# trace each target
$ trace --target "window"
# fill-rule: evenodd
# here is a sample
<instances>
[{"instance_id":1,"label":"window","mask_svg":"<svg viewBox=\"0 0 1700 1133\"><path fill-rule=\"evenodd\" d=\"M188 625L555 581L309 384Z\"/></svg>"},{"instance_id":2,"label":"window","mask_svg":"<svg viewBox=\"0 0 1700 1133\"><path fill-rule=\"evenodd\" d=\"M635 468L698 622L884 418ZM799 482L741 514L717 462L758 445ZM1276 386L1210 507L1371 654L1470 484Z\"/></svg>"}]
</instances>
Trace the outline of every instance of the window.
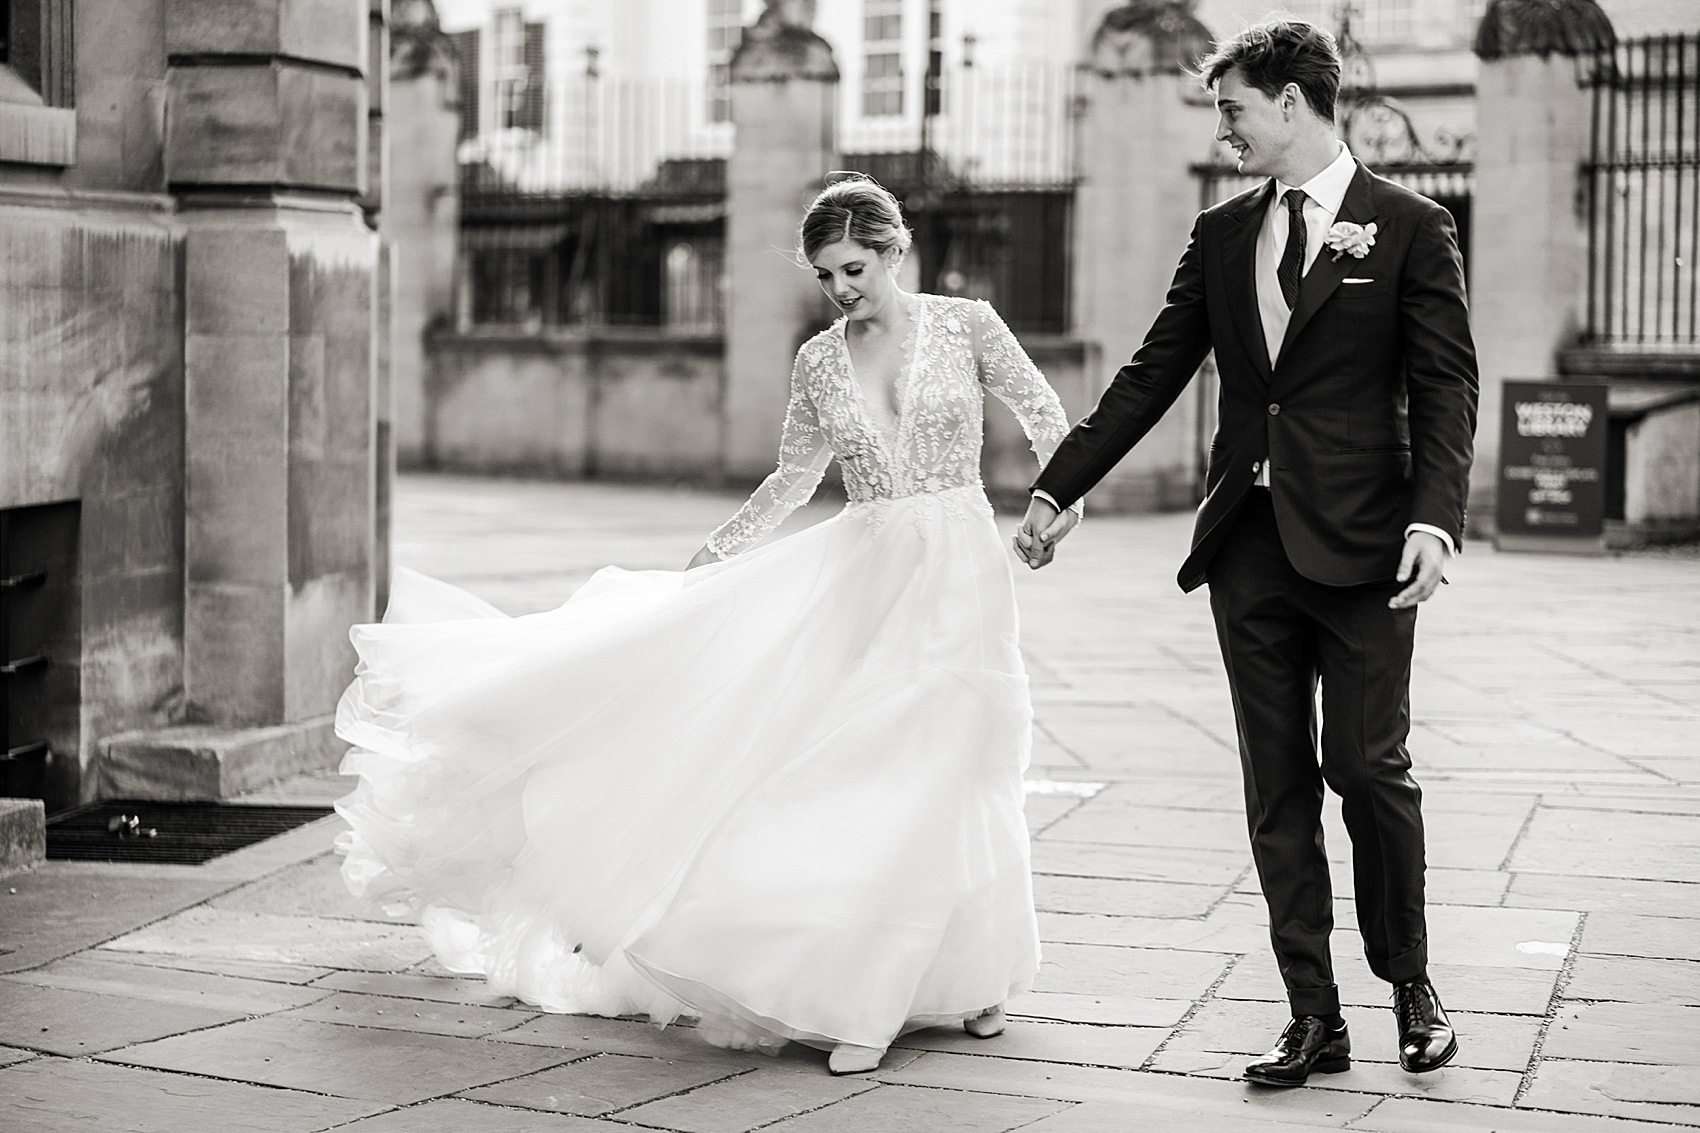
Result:
<instances>
[{"instance_id":1,"label":"window","mask_svg":"<svg viewBox=\"0 0 1700 1133\"><path fill-rule=\"evenodd\" d=\"M522 13L516 9L498 11L495 15L492 55L494 90L494 103L498 117L497 128L510 128L517 125L522 108L527 77L524 66L524 23Z\"/></svg>"},{"instance_id":2,"label":"window","mask_svg":"<svg viewBox=\"0 0 1700 1133\"><path fill-rule=\"evenodd\" d=\"M75 162L74 69L72 23L74 0L0 0L0 162L63 166Z\"/></svg>"},{"instance_id":3,"label":"window","mask_svg":"<svg viewBox=\"0 0 1700 1133\"><path fill-rule=\"evenodd\" d=\"M707 38L708 42L707 117L710 122L724 122L731 120L731 59L742 39L742 0L708 0Z\"/></svg>"},{"instance_id":4,"label":"window","mask_svg":"<svg viewBox=\"0 0 1700 1133\"><path fill-rule=\"evenodd\" d=\"M544 24L526 22L519 9L504 9L495 12L491 50L493 103L496 129L523 128L541 132L543 128L544 86Z\"/></svg>"},{"instance_id":5,"label":"window","mask_svg":"<svg viewBox=\"0 0 1700 1133\"><path fill-rule=\"evenodd\" d=\"M943 64L944 56L942 0L929 0L929 46L925 79L923 112L924 116L937 116L943 112L943 99L944 77Z\"/></svg>"},{"instance_id":6,"label":"window","mask_svg":"<svg viewBox=\"0 0 1700 1133\"><path fill-rule=\"evenodd\" d=\"M864 48L862 90L862 114L869 117L902 116L904 81L902 65L902 0L865 0L864 17Z\"/></svg>"},{"instance_id":7,"label":"window","mask_svg":"<svg viewBox=\"0 0 1700 1133\"><path fill-rule=\"evenodd\" d=\"M1367 43L1389 43L1408 42L1414 38L1416 29L1413 0L1374 0L1357 6L1356 16L1362 39Z\"/></svg>"}]
</instances>

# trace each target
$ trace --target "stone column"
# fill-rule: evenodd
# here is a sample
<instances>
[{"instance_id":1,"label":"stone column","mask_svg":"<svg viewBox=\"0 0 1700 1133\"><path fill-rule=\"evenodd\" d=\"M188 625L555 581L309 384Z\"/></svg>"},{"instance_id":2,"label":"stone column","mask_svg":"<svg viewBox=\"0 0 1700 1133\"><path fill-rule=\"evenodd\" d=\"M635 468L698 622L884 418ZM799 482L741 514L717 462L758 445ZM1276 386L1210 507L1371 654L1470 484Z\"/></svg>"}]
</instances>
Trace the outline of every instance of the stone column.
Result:
<instances>
[{"instance_id":1,"label":"stone column","mask_svg":"<svg viewBox=\"0 0 1700 1133\"><path fill-rule=\"evenodd\" d=\"M1558 350L1577 341L1585 320L1588 242L1583 173L1590 146L1590 93L1582 84L1589 56L1615 41L1610 22L1592 0L1568 0L1545 6L1492 0L1479 27L1475 48L1478 57L1476 190L1473 204L1470 293L1471 318L1482 384L1469 510L1476 521L1493 517L1503 381L1556 376Z\"/></svg>"},{"instance_id":2,"label":"stone column","mask_svg":"<svg viewBox=\"0 0 1700 1133\"><path fill-rule=\"evenodd\" d=\"M333 765L339 752L330 717L354 667L348 628L371 617L374 594L375 385L379 242L361 213L367 178L369 0L248 0L233 20L226 0L166 0L167 174L184 234L186 458L184 713L191 726L109 739L103 771L106 793L167 797L223 797L293 773Z\"/></svg>"},{"instance_id":3,"label":"stone column","mask_svg":"<svg viewBox=\"0 0 1700 1133\"><path fill-rule=\"evenodd\" d=\"M726 476L742 481L770 472L775 461L793 357L797 346L825 323L824 300L810 272L792 261L797 225L834 159L838 71L829 45L812 30L813 0L769 0L766 10L749 30L732 63L733 103L736 143L727 172L726 262L727 266L726 382L723 412L723 466Z\"/></svg>"},{"instance_id":4,"label":"stone column","mask_svg":"<svg viewBox=\"0 0 1700 1133\"><path fill-rule=\"evenodd\" d=\"M392 378L395 457L403 467L418 467L426 462L426 336L432 327L448 328L455 325L455 279L459 220L457 146L460 123L453 42L442 32L432 0L400 0L392 9L392 52L387 125L392 141L390 190L381 225L400 268L394 280Z\"/></svg>"},{"instance_id":5,"label":"stone column","mask_svg":"<svg viewBox=\"0 0 1700 1133\"><path fill-rule=\"evenodd\" d=\"M1076 333L1090 348L1083 402L1089 408L1140 343L1161 305L1200 206L1199 182L1190 167L1211 157L1215 116L1212 97L1186 72L1209 48L1212 36L1183 0L1135 0L1105 14L1082 65L1081 180L1076 196L1074 238ZM1199 466L1199 406L1210 394L1195 387L1184 394L1152 432L1093 491L1093 506L1136 511L1174 509L1194 505Z\"/></svg>"}]
</instances>

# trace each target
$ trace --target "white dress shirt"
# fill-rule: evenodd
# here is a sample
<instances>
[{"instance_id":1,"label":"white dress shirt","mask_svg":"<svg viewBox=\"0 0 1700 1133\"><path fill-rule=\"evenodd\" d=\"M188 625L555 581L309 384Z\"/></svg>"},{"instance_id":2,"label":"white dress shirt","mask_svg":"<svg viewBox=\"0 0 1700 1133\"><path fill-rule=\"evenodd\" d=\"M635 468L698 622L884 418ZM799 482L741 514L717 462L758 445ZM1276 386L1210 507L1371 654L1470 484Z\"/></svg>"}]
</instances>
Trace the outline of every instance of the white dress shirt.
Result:
<instances>
[{"instance_id":1,"label":"white dress shirt","mask_svg":"<svg viewBox=\"0 0 1700 1133\"><path fill-rule=\"evenodd\" d=\"M1335 160L1303 185L1291 186L1278 179L1256 244L1255 273L1258 308L1271 366L1275 364L1291 315L1279 285L1278 268L1285 251L1290 227L1289 211L1284 199L1286 193L1296 187L1304 193L1305 246L1301 277L1311 268L1339 211L1357 165L1343 142ZM1267 485L1266 473L1260 473L1259 483Z\"/></svg>"}]
</instances>

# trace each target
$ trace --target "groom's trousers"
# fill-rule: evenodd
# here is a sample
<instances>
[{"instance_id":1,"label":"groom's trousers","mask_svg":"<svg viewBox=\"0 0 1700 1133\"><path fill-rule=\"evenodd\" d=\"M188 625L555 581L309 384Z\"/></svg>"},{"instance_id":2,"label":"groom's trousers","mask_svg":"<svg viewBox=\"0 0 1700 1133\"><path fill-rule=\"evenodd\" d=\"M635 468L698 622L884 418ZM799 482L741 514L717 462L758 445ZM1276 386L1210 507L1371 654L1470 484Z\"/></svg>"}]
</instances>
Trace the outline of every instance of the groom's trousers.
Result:
<instances>
[{"instance_id":1,"label":"groom's trousers","mask_svg":"<svg viewBox=\"0 0 1700 1133\"><path fill-rule=\"evenodd\" d=\"M1405 742L1409 728L1408 690L1416 610L1390 610L1386 602L1403 587L1393 582L1334 588L1311 581L1293 569L1282 546L1268 489L1253 487L1208 570L1211 603L1234 703L1253 857L1269 909L1272 943L1294 1014L1330 1014L1340 1010L1328 940L1333 926L1332 891L1321 820L1325 784L1340 796L1344 822L1350 837L1358 921L1370 970L1386 981L1399 982L1425 975L1424 844L1420 789L1412 778Z\"/></svg>"}]
</instances>

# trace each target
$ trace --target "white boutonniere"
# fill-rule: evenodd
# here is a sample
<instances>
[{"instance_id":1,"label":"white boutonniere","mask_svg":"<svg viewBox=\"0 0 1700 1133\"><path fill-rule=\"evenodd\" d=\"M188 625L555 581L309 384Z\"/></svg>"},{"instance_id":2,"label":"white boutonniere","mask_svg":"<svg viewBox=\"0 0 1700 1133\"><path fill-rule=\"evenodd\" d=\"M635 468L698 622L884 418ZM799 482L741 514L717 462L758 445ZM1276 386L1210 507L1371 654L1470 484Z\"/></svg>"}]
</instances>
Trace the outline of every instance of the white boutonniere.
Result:
<instances>
[{"instance_id":1,"label":"white boutonniere","mask_svg":"<svg viewBox=\"0 0 1700 1133\"><path fill-rule=\"evenodd\" d=\"M1362 259L1374 245L1377 225L1372 222L1366 226L1342 221L1332 225L1326 234L1325 244L1333 253L1333 260L1338 261L1341 255L1348 253L1355 258Z\"/></svg>"}]
</instances>

